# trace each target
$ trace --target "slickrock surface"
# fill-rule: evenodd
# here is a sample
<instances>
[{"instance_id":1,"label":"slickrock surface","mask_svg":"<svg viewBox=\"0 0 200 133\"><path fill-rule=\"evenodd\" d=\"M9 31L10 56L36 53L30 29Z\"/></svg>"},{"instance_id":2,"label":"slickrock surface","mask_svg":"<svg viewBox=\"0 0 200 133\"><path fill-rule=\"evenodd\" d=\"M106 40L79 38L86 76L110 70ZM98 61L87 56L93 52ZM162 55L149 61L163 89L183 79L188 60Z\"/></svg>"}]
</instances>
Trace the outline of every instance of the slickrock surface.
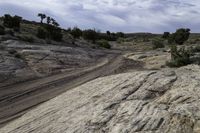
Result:
<instances>
[{"instance_id":1,"label":"slickrock surface","mask_svg":"<svg viewBox=\"0 0 200 133\"><path fill-rule=\"evenodd\" d=\"M165 66L166 62L166 61L170 61L171 58L170 53L157 50L153 50L155 51L141 52L140 54L140 52L128 55L127 56L128 58L136 61L140 61L144 63L144 68L149 69L160 69Z\"/></svg>"},{"instance_id":2,"label":"slickrock surface","mask_svg":"<svg viewBox=\"0 0 200 133\"><path fill-rule=\"evenodd\" d=\"M0 130L1 133L68 133L144 133L199 133L200 131L200 66L191 65L174 70L168 68L160 71L140 71L115 75L96 79L83 85L68 91L57 97L37 107L24 115L20 118L10 123L1 129Z\"/></svg>"},{"instance_id":3,"label":"slickrock surface","mask_svg":"<svg viewBox=\"0 0 200 133\"><path fill-rule=\"evenodd\" d=\"M96 64L97 60L102 58L105 54L98 51L94 51L93 49L76 47L76 48L63 45L42 44L38 43L30 43L14 40L9 40L0 42L0 87L6 86L20 82L24 82L29 80L41 78L51 75L68 71L71 71L85 67L88 67Z\"/></svg>"}]
</instances>

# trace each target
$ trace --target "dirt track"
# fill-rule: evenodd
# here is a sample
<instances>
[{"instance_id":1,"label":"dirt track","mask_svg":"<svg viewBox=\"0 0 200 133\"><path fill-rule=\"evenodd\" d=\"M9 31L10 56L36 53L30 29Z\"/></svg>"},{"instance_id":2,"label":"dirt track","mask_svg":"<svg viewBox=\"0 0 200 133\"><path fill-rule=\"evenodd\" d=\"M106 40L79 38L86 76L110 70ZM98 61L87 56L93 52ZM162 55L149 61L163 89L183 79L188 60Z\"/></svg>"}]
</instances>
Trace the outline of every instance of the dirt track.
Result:
<instances>
[{"instance_id":1,"label":"dirt track","mask_svg":"<svg viewBox=\"0 0 200 133\"><path fill-rule=\"evenodd\" d=\"M107 75L115 73L121 71L126 63L124 62L124 58L119 54L108 54L107 58L104 59L100 61L94 66L87 68L75 71L76 72L64 73L55 75L42 79L26 82L18 84L11 86L4 87L0 89L0 126L2 126L9 121L15 118L20 116L26 112L31 108L56 96L68 90L98 77ZM134 64L136 63L131 63L132 64L136 65ZM130 66L130 62L128 63Z\"/></svg>"}]
</instances>

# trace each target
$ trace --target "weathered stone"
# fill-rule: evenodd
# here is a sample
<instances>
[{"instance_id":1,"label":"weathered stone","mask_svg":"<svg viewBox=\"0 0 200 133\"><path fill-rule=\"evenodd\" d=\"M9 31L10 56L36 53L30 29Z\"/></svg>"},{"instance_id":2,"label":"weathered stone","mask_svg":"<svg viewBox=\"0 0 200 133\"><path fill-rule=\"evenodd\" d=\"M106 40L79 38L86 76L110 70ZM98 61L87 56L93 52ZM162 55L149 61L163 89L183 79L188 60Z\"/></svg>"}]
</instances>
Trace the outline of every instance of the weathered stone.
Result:
<instances>
[{"instance_id":1,"label":"weathered stone","mask_svg":"<svg viewBox=\"0 0 200 133\"><path fill-rule=\"evenodd\" d=\"M167 69L160 71L142 71L120 74L96 79L83 85L68 91L57 97L37 107L16 120L10 123L1 129L0 130L1 133L25 133L29 132L40 133L117 133L193 133L199 133L200 129L200 83L199 85L200 77L200 67L191 65L172 71Z\"/></svg>"}]
</instances>

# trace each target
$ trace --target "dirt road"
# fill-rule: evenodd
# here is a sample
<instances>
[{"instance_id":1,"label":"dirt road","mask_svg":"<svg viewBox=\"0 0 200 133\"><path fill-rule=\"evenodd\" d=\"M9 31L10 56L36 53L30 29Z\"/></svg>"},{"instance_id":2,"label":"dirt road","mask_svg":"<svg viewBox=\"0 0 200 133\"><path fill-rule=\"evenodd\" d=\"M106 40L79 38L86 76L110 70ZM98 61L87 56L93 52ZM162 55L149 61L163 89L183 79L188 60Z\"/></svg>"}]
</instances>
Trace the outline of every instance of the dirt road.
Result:
<instances>
[{"instance_id":1,"label":"dirt road","mask_svg":"<svg viewBox=\"0 0 200 133\"><path fill-rule=\"evenodd\" d=\"M96 63L96 65L88 68L77 70L74 72L57 74L46 78L26 82L10 86L4 87L0 89L0 127L4 125L6 123L15 118L20 116L26 112L31 108L52 98L68 90L98 77L107 75L112 74L120 70L124 64L124 59L121 54L115 54L117 53L113 54L108 54L108 56L104 59Z\"/></svg>"}]
</instances>

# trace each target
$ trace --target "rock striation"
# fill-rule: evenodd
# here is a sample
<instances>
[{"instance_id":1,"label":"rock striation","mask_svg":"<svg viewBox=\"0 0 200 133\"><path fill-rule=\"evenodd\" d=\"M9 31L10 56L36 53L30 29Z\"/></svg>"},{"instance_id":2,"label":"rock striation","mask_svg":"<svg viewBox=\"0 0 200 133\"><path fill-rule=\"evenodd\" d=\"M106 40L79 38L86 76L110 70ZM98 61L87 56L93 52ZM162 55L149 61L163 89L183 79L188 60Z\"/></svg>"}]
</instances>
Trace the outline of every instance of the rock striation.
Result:
<instances>
[{"instance_id":1,"label":"rock striation","mask_svg":"<svg viewBox=\"0 0 200 133\"><path fill-rule=\"evenodd\" d=\"M200 133L200 127L200 67L196 65L191 65L177 69L171 69L167 68L162 70L149 70L126 73L99 78L68 91L49 101L35 108L19 118L0 129L0 133L26 133L30 132L37 133Z\"/></svg>"}]
</instances>

